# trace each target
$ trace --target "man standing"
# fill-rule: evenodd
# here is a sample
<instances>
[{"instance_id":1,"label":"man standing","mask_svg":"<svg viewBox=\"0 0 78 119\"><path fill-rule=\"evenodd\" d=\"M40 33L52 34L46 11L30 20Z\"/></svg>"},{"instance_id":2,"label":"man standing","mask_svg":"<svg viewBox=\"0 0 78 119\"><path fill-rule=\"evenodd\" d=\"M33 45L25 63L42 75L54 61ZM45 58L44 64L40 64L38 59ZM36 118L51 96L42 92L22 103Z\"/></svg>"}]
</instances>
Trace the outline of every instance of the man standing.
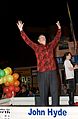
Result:
<instances>
[{"instance_id":1,"label":"man standing","mask_svg":"<svg viewBox=\"0 0 78 119\"><path fill-rule=\"evenodd\" d=\"M20 31L21 35L23 39L26 43L28 45L34 50L36 55L37 61L37 66L38 76L37 76L39 87L40 95L41 105L43 106L47 106L49 104L48 101L48 97L49 89L51 94L52 100L52 105L56 105L54 106L58 105L58 80L57 76L56 65L54 57L54 53L53 52L58 43L59 39L60 41L61 33L61 27L59 22L58 20L56 24L58 28L58 29L57 33L53 40L48 44L46 44L46 37L44 35L40 35L38 39L39 44L37 44L30 40L28 36L27 36L23 30L23 25L25 24L21 22L23 21L18 21L17 25Z\"/></svg>"}]
</instances>

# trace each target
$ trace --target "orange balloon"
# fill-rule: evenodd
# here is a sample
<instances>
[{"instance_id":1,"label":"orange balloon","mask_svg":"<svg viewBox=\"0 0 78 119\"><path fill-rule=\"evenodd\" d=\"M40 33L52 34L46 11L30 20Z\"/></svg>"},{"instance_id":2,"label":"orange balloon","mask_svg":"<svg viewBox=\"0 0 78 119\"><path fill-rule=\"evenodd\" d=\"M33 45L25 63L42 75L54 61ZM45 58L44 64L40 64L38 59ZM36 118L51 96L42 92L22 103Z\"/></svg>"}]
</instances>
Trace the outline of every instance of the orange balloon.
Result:
<instances>
[{"instance_id":1,"label":"orange balloon","mask_svg":"<svg viewBox=\"0 0 78 119\"><path fill-rule=\"evenodd\" d=\"M20 83L17 79L14 83L14 86L19 86Z\"/></svg>"},{"instance_id":2,"label":"orange balloon","mask_svg":"<svg viewBox=\"0 0 78 119\"><path fill-rule=\"evenodd\" d=\"M5 84L5 86L9 86L11 84L7 81L3 84Z\"/></svg>"},{"instance_id":3,"label":"orange balloon","mask_svg":"<svg viewBox=\"0 0 78 119\"><path fill-rule=\"evenodd\" d=\"M15 81L16 80L19 78L19 74L17 73L13 73L13 77Z\"/></svg>"},{"instance_id":4,"label":"orange balloon","mask_svg":"<svg viewBox=\"0 0 78 119\"><path fill-rule=\"evenodd\" d=\"M11 85L14 85L14 80L8 83Z\"/></svg>"}]
</instances>

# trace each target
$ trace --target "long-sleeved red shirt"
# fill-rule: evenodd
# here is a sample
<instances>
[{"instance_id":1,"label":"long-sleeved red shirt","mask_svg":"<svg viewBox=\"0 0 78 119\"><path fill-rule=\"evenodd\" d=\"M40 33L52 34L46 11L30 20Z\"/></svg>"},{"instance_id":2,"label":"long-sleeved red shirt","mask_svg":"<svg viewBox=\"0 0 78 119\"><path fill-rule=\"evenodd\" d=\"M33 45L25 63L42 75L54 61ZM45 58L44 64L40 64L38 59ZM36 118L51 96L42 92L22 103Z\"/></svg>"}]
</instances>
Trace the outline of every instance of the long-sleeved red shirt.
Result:
<instances>
[{"instance_id":1,"label":"long-sleeved red shirt","mask_svg":"<svg viewBox=\"0 0 78 119\"><path fill-rule=\"evenodd\" d=\"M59 40L60 40L61 34L61 30L58 29L57 33L53 40L48 44L47 45L37 44L30 40L27 35L26 35L24 31L21 31L21 35L23 39L26 43L27 44L34 50L36 55L37 61L37 71L42 72L52 70L56 70L56 65L54 57L54 55L53 51L56 46L57 45Z\"/></svg>"}]
</instances>

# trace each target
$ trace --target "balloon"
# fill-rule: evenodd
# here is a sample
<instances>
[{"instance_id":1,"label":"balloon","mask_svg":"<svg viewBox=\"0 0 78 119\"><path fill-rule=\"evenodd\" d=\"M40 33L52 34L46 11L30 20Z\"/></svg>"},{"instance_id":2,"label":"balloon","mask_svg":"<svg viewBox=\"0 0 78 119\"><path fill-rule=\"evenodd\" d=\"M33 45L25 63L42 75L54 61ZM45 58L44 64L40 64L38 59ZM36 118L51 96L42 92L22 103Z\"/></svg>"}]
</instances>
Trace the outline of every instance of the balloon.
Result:
<instances>
[{"instance_id":1,"label":"balloon","mask_svg":"<svg viewBox=\"0 0 78 119\"><path fill-rule=\"evenodd\" d=\"M6 92L6 98L11 98L12 96L12 92L8 92L7 94Z\"/></svg>"},{"instance_id":2,"label":"balloon","mask_svg":"<svg viewBox=\"0 0 78 119\"><path fill-rule=\"evenodd\" d=\"M5 75L9 75L10 74L10 70L6 68L3 70L5 71Z\"/></svg>"},{"instance_id":3,"label":"balloon","mask_svg":"<svg viewBox=\"0 0 78 119\"><path fill-rule=\"evenodd\" d=\"M4 94L5 93L11 92L10 91L8 87L4 87L3 90Z\"/></svg>"},{"instance_id":4,"label":"balloon","mask_svg":"<svg viewBox=\"0 0 78 119\"><path fill-rule=\"evenodd\" d=\"M17 79L14 83L14 86L19 86L20 83Z\"/></svg>"},{"instance_id":5,"label":"balloon","mask_svg":"<svg viewBox=\"0 0 78 119\"><path fill-rule=\"evenodd\" d=\"M17 73L15 73L13 74L14 80L17 80L19 78L19 74Z\"/></svg>"},{"instance_id":6,"label":"balloon","mask_svg":"<svg viewBox=\"0 0 78 119\"><path fill-rule=\"evenodd\" d=\"M11 84L7 81L3 84L5 84L5 86L9 86Z\"/></svg>"},{"instance_id":7,"label":"balloon","mask_svg":"<svg viewBox=\"0 0 78 119\"><path fill-rule=\"evenodd\" d=\"M14 89L15 92L19 92L20 88L21 87L16 86L18 87L15 87L15 91Z\"/></svg>"},{"instance_id":8,"label":"balloon","mask_svg":"<svg viewBox=\"0 0 78 119\"><path fill-rule=\"evenodd\" d=\"M14 88L16 88L12 85L11 85L8 87L10 91L14 91Z\"/></svg>"},{"instance_id":9,"label":"balloon","mask_svg":"<svg viewBox=\"0 0 78 119\"><path fill-rule=\"evenodd\" d=\"M3 78L3 83L6 83L7 81L7 77L5 75Z\"/></svg>"},{"instance_id":10,"label":"balloon","mask_svg":"<svg viewBox=\"0 0 78 119\"><path fill-rule=\"evenodd\" d=\"M3 78L0 78L0 84L3 84Z\"/></svg>"},{"instance_id":11,"label":"balloon","mask_svg":"<svg viewBox=\"0 0 78 119\"><path fill-rule=\"evenodd\" d=\"M8 82L12 82L13 80L13 76L11 75L7 75L7 80Z\"/></svg>"},{"instance_id":12,"label":"balloon","mask_svg":"<svg viewBox=\"0 0 78 119\"><path fill-rule=\"evenodd\" d=\"M8 70L9 70L9 74L11 75L12 73L12 69L9 67L5 68Z\"/></svg>"},{"instance_id":13,"label":"balloon","mask_svg":"<svg viewBox=\"0 0 78 119\"><path fill-rule=\"evenodd\" d=\"M1 69L0 70L0 77L6 76L5 75L5 71Z\"/></svg>"},{"instance_id":14,"label":"balloon","mask_svg":"<svg viewBox=\"0 0 78 119\"><path fill-rule=\"evenodd\" d=\"M14 85L14 80L8 83L11 85Z\"/></svg>"}]
</instances>

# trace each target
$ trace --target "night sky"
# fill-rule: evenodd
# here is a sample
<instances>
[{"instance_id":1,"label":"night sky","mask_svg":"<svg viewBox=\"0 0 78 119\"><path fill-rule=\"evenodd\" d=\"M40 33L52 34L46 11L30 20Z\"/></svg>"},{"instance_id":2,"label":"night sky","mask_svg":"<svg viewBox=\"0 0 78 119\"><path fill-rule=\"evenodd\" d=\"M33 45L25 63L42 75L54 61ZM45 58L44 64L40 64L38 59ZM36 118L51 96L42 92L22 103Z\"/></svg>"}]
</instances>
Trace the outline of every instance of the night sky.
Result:
<instances>
[{"instance_id":1,"label":"night sky","mask_svg":"<svg viewBox=\"0 0 78 119\"><path fill-rule=\"evenodd\" d=\"M4 67L9 66L13 67L32 66L36 65L36 58L33 50L28 46L26 44L22 39L20 35L20 33L16 25L16 23L18 20L22 20L24 23L25 24L24 27L25 32L27 33L30 38L34 38L34 37L36 38L32 40L36 40L37 38L37 34L34 34L32 37L32 34L27 31L26 27L32 26L33 27L46 27L51 26L56 24L57 20L59 20L61 24L61 26L67 26L70 30L70 27L69 23L70 23L68 14L66 4L67 0L53 0L49 2L48 0L46 3L46 0L16 0L16 2L9 1L5 2L3 0L3 6L1 10L0 21L0 30L1 28L0 37L1 35L0 42L0 67ZM77 0L68 0L69 5L71 13L73 24L75 34L77 41L78 39L78 7Z\"/></svg>"}]
</instances>

